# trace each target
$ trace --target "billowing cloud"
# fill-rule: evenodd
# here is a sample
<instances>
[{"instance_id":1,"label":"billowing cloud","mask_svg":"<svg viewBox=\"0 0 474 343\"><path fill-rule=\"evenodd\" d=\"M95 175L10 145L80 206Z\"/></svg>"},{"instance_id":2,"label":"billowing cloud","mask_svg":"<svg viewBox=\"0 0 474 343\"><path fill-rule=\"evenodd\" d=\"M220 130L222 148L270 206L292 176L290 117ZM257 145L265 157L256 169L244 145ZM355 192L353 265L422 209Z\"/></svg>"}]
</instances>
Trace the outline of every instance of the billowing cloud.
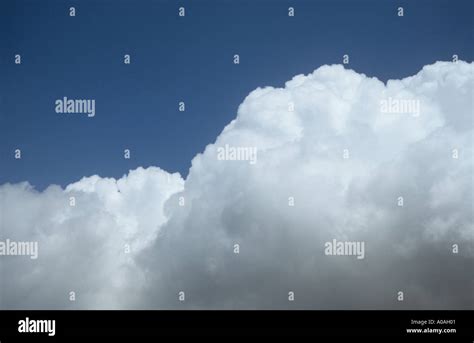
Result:
<instances>
[{"instance_id":1,"label":"billowing cloud","mask_svg":"<svg viewBox=\"0 0 474 343\"><path fill-rule=\"evenodd\" d=\"M38 259L32 259L28 256L1 256L1 308L37 308L55 309L68 308L121 308L132 306L137 288L144 284L144 274L135 265L134 256L152 242L167 219L163 210L165 201L173 194L183 189L184 182L178 174L169 174L158 168L151 167L147 169L139 168L118 180L94 176L85 178L62 189L54 185L41 192L37 192L27 183L2 185L0 190L2 215L2 240L9 239L14 242L38 242ZM76 298L76 303L69 300Z\"/></svg>"},{"instance_id":2,"label":"billowing cloud","mask_svg":"<svg viewBox=\"0 0 474 343\"><path fill-rule=\"evenodd\" d=\"M296 76L282 88L265 87L252 91L240 106L236 119L226 126L216 141L195 157L186 180L156 168L138 169L119 180L90 177L62 189L54 185L39 193L26 183L0 186L3 238L40 242L37 260L16 256L0 257L2 279L1 308L226 308L399 309L474 308L473 162L472 157L474 64L460 61L456 63L440 62L426 66L415 76L385 83L336 65L320 67L311 74ZM335 241L364 243L364 257L326 255L326 243ZM76 302L69 301L70 290L76 291ZM76 206L70 206L70 196L75 196ZM128 243L130 252L123 251Z\"/></svg>"}]
</instances>

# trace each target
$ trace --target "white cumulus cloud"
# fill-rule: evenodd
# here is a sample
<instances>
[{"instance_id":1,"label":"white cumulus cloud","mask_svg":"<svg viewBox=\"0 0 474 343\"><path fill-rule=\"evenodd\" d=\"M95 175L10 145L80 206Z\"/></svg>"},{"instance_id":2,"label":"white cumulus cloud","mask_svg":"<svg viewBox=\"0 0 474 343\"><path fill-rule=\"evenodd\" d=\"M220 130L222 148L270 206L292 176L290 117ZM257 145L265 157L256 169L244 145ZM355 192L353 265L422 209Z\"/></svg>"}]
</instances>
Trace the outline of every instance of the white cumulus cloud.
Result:
<instances>
[{"instance_id":1,"label":"white cumulus cloud","mask_svg":"<svg viewBox=\"0 0 474 343\"><path fill-rule=\"evenodd\" d=\"M205 151L194 158L186 180L156 168L138 169L118 180L92 176L61 189L56 185L38 193L28 183L0 185L2 238L39 241L39 258L35 260L14 256L0 257L2 278L0 304L2 308L307 308L317 309L468 308L474 307L474 287L473 164L472 153L474 64L460 61L456 63L440 62L426 66L416 75L400 80L380 81L337 65L320 67L311 74L296 76L281 88L259 88L250 93L239 107L237 116ZM341 241L360 241L365 243L365 257L324 255L324 244L334 239ZM241 159L225 160L217 159L219 147L256 148L256 164ZM70 302L68 296L70 290L76 291L77 301ZM177 300L180 290L187 294L184 302ZM294 301L287 301L290 290L296 295ZM404 301L396 300L399 291L404 292ZM70 207L70 196L75 196L76 206ZM130 244L130 253L124 253L124 244ZM390 110L382 109L389 102Z\"/></svg>"}]
</instances>

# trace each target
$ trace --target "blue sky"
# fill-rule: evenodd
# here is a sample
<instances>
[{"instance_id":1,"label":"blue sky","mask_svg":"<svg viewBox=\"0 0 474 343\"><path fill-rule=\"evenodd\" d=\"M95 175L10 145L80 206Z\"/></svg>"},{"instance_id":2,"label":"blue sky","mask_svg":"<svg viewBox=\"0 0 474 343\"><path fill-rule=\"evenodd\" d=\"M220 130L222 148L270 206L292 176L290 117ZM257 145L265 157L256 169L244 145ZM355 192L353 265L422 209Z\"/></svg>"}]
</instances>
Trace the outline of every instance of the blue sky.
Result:
<instances>
[{"instance_id":1,"label":"blue sky","mask_svg":"<svg viewBox=\"0 0 474 343\"><path fill-rule=\"evenodd\" d=\"M28 181L41 190L51 183L64 185L90 175L118 177L139 166L158 166L168 171L187 175L191 159L216 138L226 124L235 118L238 106L249 92L259 86L281 86L295 75L310 72L324 64L341 63L343 54L350 54L349 68L383 80L413 75L424 65L440 60L450 60L453 54L466 61L473 61L472 1L283 1L45 1L2 1L0 5L0 76L1 154L0 183ZM56 114L54 101L63 97L96 100L96 117ZM23 155L21 160L13 159L13 150L20 147ZM186 6L186 18L177 17L178 6ZM295 6L296 16L291 18L286 15L288 6ZM131 54L131 65L123 65L123 54ZM14 54L22 54L22 65L14 65ZM132 158L125 161L122 151L131 148ZM178 101L186 102L186 112L178 112ZM398 6L404 6L405 15L401 18L396 16ZM76 6L76 17L69 17L69 6ZM240 56L240 65L234 65L232 59L237 52Z\"/></svg>"}]
</instances>

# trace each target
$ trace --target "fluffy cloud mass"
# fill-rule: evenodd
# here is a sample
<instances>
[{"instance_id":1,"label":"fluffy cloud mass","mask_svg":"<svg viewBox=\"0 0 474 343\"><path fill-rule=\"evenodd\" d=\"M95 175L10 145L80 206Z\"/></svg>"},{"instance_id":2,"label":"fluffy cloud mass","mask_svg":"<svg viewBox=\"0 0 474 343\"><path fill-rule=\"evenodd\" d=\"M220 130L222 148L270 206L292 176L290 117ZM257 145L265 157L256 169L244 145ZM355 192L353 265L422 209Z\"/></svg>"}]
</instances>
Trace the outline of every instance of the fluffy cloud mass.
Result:
<instances>
[{"instance_id":1,"label":"fluffy cloud mass","mask_svg":"<svg viewBox=\"0 0 474 343\"><path fill-rule=\"evenodd\" d=\"M311 74L296 76L282 88L264 87L252 91L240 106L236 119L226 126L215 142L194 158L186 180L157 168L139 168L118 180L94 176L85 178L63 189L54 185L39 193L27 183L0 185L2 239L39 242L39 252L36 261L24 256L0 256L1 279L0 308L163 309L273 309L465 309L474 307L473 150L473 106L474 64L460 61L456 63L440 62L426 66L414 76L385 83L336 65L320 67ZM325 243L334 241L364 242L364 258L326 255ZM76 301L70 301L70 291L75 291Z\"/></svg>"}]
</instances>

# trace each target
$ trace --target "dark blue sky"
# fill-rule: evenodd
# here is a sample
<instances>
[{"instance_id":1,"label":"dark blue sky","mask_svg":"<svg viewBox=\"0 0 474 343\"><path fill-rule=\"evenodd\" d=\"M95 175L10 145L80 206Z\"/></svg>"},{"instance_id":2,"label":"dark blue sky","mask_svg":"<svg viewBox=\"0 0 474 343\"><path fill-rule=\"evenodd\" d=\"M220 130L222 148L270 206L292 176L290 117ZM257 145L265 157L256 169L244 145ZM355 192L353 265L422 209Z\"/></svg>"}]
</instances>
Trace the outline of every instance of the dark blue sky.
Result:
<instances>
[{"instance_id":1,"label":"dark blue sky","mask_svg":"<svg viewBox=\"0 0 474 343\"><path fill-rule=\"evenodd\" d=\"M324 64L341 63L343 54L350 54L350 68L384 80L412 75L424 65L440 60L450 60L453 53L467 61L473 61L473 1L441 0L424 1L355 0L261 1L197 1L116 1L59 1L18 1L2 0L0 4L0 116L0 183L28 181L40 189L52 183L63 185L94 174L118 178L132 168L154 165L171 172L178 171L186 177L193 156L214 140L226 124L235 117L238 106L249 92L259 86L280 86L297 74L310 72ZM64 96L74 99L96 99L96 116L91 119L84 115L56 114L54 101ZM186 18L177 17L178 6L186 6ZM125 148L132 149L132 158L126 161L122 155ZM22 160L14 160L13 153L16 148L22 149ZM291 18L286 15L288 6L295 6L296 16ZM181 99L186 102L186 112L178 112L178 103ZM22 65L14 65L14 54L22 54ZM232 59L235 52L241 55L240 65L234 65ZM125 53L131 54L132 64L122 64ZM398 6L404 6L405 17L396 16ZM76 6L76 17L69 17L69 6Z\"/></svg>"}]
</instances>

